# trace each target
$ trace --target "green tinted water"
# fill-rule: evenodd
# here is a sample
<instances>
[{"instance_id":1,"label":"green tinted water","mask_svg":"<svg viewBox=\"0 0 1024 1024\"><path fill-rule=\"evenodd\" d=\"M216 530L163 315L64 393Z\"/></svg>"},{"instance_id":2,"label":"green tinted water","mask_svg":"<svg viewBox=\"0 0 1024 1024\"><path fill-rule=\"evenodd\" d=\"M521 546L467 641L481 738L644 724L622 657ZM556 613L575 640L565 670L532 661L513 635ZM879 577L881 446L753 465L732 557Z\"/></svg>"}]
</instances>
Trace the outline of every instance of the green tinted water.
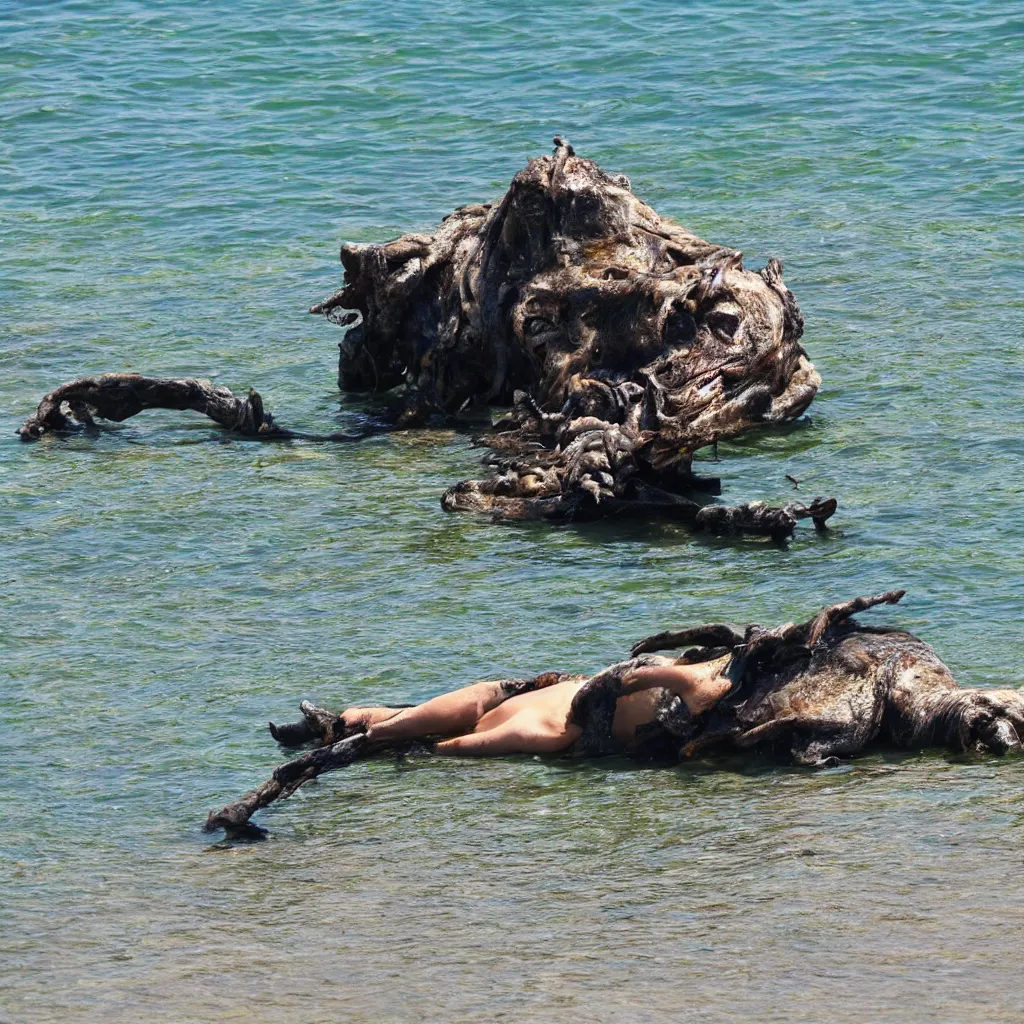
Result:
<instances>
[{"instance_id":1,"label":"green tinted water","mask_svg":"<svg viewBox=\"0 0 1024 1024\"><path fill-rule=\"evenodd\" d=\"M698 619L781 621L854 594L907 586L906 605L875 615L919 630L969 685L1019 682L1024 549L1019 516L1024 435L1021 16L1015 3L707 4L345 4L9 4L0 10L0 429L0 914L0 1018L16 1021L334 1021L1021 1020L1021 762L871 756L833 774L740 763L653 771L613 762L582 766L531 761L370 763L326 779L261 817L272 837L258 846L214 845L197 830L206 813L265 777L281 755L262 728L308 696L336 706L370 699L413 700L478 676L604 665L649 631ZM237 389L256 385L284 424L322 430L357 422L361 409L334 391L337 330L303 311L338 285L337 244L428 228L458 203L493 198L557 130L610 169L628 173L638 194L708 238L741 247L753 266L778 253L807 318L806 346L826 381L806 426L729 445L719 466L729 501L791 498L786 472L842 502L827 539L805 530L788 550L694 538L678 527L501 528L440 512L439 491L476 470L478 452L456 433L394 435L344 447L230 441L197 416L149 413L96 438L19 445L11 433L49 387L90 370L206 375Z\"/></svg>"}]
</instances>

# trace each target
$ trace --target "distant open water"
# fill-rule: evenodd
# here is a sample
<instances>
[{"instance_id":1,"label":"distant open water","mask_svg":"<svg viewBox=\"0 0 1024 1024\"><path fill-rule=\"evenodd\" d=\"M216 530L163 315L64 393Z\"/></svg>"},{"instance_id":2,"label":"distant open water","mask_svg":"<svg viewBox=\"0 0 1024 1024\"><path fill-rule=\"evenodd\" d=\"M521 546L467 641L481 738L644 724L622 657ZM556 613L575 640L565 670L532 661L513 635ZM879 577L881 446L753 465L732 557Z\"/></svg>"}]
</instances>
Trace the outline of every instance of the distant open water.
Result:
<instances>
[{"instance_id":1,"label":"distant open water","mask_svg":"<svg viewBox=\"0 0 1024 1024\"><path fill-rule=\"evenodd\" d=\"M783 621L856 594L906 586L906 604L870 617L915 628L971 686L1022 682L1024 386L1022 7L1012 2L707 3L20 3L0 9L0 1020L19 1021L544 1021L1023 1021L1022 761L874 754L835 772L814 773L743 761L649 770L614 761L583 765L531 761L369 763L327 778L260 816L272 837L258 846L215 844L197 830L207 811L251 788L283 758L263 724L292 718L302 696L330 704L418 699L470 678L607 664L649 631L698 620ZM283 424L322 431L357 422L361 408L335 391L337 330L304 310L339 285L338 244L428 229L457 204L494 198L557 130L608 169L628 173L639 196L709 239L743 248L749 266L779 254L807 320L805 343L825 382L806 425L721 446L726 501L792 499L786 472L841 503L827 538L803 529L789 549L695 537L675 525L507 528L440 512L442 487L479 471L468 437L439 430L337 447L240 442L190 414L148 413L96 437L20 445L11 433L51 386L89 371L211 376L236 390L255 385Z\"/></svg>"}]
</instances>

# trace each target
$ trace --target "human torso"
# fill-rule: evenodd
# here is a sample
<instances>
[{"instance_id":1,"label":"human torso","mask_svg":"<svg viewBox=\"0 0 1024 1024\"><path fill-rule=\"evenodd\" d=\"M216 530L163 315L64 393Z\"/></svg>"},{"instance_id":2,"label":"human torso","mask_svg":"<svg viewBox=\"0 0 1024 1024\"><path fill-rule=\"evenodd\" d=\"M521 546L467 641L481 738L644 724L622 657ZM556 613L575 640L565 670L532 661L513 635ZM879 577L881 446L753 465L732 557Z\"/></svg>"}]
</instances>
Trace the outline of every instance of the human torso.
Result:
<instances>
[{"instance_id":1,"label":"human torso","mask_svg":"<svg viewBox=\"0 0 1024 1024\"><path fill-rule=\"evenodd\" d=\"M578 677L541 689L510 697L481 717L473 731L483 732L503 724L516 715L523 713L538 714L551 721L553 725L564 723L568 717L573 698L586 681L588 677ZM657 705L669 692L659 687L618 698L613 728L613 737L627 749L633 749L637 743L637 729L654 722Z\"/></svg>"}]
</instances>

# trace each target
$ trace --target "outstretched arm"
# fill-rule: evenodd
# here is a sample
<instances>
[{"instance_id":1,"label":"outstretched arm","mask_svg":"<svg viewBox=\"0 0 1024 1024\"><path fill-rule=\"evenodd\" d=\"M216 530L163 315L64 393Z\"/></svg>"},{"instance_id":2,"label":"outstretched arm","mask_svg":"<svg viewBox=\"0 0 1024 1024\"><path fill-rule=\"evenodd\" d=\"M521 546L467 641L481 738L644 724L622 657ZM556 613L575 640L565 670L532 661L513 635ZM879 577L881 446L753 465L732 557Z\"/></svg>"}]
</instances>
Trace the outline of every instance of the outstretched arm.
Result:
<instances>
[{"instance_id":1,"label":"outstretched arm","mask_svg":"<svg viewBox=\"0 0 1024 1024\"><path fill-rule=\"evenodd\" d=\"M664 688L682 699L692 714L700 714L709 709L731 689L731 681L721 674L727 659L723 658L715 661L692 664L677 664L673 663L642 666L629 671L624 675L622 691L623 695L653 688Z\"/></svg>"},{"instance_id":2,"label":"outstretched arm","mask_svg":"<svg viewBox=\"0 0 1024 1024\"><path fill-rule=\"evenodd\" d=\"M680 697L690 714L700 714L712 707L731 687L730 681L721 675L724 659L692 665L679 665L660 656L643 655L609 667L589 679L574 696L569 716L569 724L578 726L583 732L574 749L581 756L590 756L610 752L616 748L613 733L617 700L623 696L654 688L663 688Z\"/></svg>"}]
</instances>

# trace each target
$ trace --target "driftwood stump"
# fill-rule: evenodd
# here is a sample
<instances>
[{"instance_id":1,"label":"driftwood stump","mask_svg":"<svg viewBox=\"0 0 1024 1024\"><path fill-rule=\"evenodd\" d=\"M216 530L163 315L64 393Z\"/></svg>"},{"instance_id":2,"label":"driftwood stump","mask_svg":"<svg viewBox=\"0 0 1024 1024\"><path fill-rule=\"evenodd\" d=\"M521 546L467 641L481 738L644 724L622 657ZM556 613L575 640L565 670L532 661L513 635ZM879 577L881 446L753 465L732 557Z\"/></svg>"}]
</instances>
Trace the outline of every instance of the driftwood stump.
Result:
<instances>
[{"instance_id":1,"label":"driftwood stump","mask_svg":"<svg viewBox=\"0 0 1024 1024\"><path fill-rule=\"evenodd\" d=\"M23 440L34 440L46 433L60 433L96 427L94 416L119 423L147 409L192 410L203 414L225 428L246 436L272 436L279 433L271 415L264 410L262 397L254 389L242 400L225 387L213 385L209 380L151 378L129 373L110 373L79 379L62 385L46 395L18 432Z\"/></svg>"},{"instance_id":2,"label":"driftwood stump","mask_svg":"<svg viewBox=\"0 0 1024 1024\"><path fill-rule=\"evenodd\" d=\"M491 477L450 487L441 502L450 511L486 512L497 518L593 518L606 515L662 515L718 532L788 535L804 514L821 526L836 507L830 498L776 510L756 502L736 509L704 508L719 483L692 475L693 452L755 427L790 421L805 413L821 381L800 343L804 320L774 258L758 273L744 269L740 251L706 241L659 215L634 195L626 176L607 173L557 136L554 155L531 160L499 202L458 208L431 234L411 234L384 244L341 247L346 286L311 309L348 329L340 345L339 384L344 391L390 392L399 397L394 420L407 427L475 405L497 403L513 408L481 442L493 448Z\"/></svg>"},{"instance_id":3,"label":"driftwood stump","mask_svg":"<svg viewBox=\"0 0 1024 1024\"><path fill-rule=\"evenodd\" d=\"M489 447L490 477L458 483L442 495L442 508L454 512L481 512L498 519L583 520L609 516L670 518L716 533L789 537L802 517L821 529L837 507L833 497L772 507L758 501L735 507L713 504L720 481L696 477L691 468L695 451L751 429L794 420L806 411L821 381L800 343L804 321L776 258L756 272L745 269L740 251L706 241L658 214L634 195L627 177L607 173L558 137L553 155L530 160L499 202L464 206L445 218L436 230L381 244L342 246L345 287L311 309L347 329L340 346L339 385L346 392L370 392L387 397L386 428L417 427L433 418L456 419L471 406L501 405L507 410L480 442ZM24 440L95 426L95 418L121 421L147 408L195 409L236 434L263 439L353 440L361 434L306 435L277 426L254 390L244 399L206 381L157 379L130 374L109 374L72 381L47 395L19 432Z\"/></svg>"}]
</instances>

